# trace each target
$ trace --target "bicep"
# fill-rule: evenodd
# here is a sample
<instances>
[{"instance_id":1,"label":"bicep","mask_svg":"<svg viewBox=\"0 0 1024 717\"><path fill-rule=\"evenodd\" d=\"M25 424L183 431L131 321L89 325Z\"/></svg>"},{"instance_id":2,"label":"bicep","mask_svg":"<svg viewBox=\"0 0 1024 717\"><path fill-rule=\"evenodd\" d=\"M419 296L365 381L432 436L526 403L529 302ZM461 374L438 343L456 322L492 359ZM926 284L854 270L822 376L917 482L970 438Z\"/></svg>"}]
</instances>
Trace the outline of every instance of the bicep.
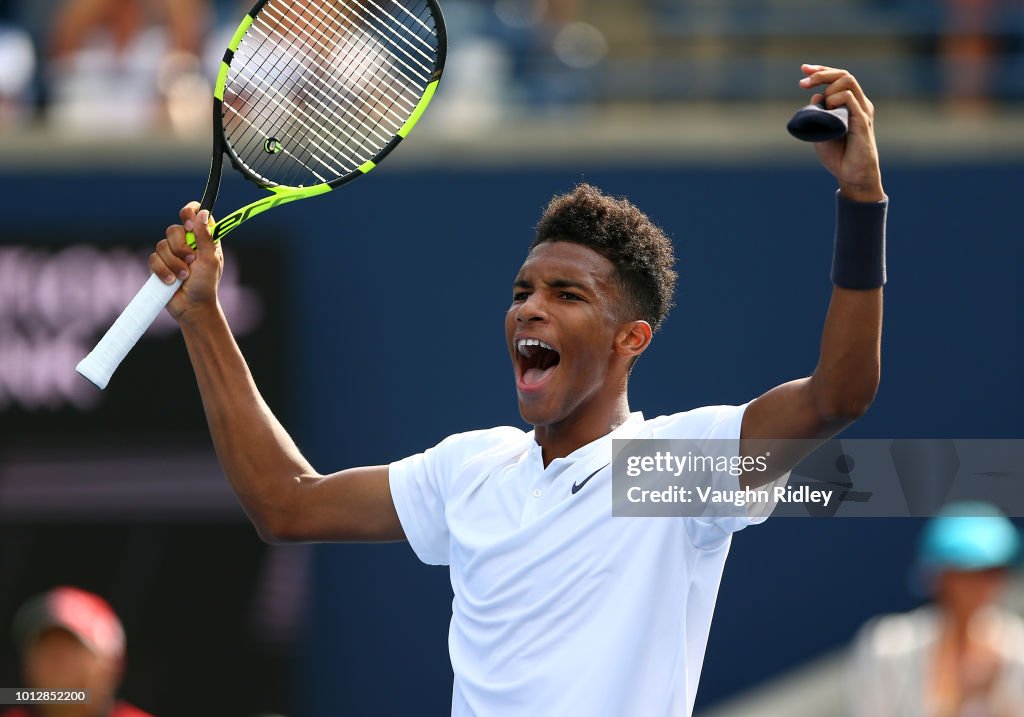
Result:
<instances>
[{"instance_id":1,"label":"bicep","mask_svg":"<svg viewBox=\"0 0 1024 717\"><path fill-rule=\"evenodd\" d=\"M826 419L816 402L812 385L813 377L807 377L776 386L751 402L744 412L741 429L740 453L744 456L762 456L770 452L769 471L762 473L745 473L740 482L748 487L755 487L771 481L792 469L816 448L845 427L849 422Z\"/></svg>"},{"instance_id":2,"label":"bicep","mask_svg":"<svg viewBox=\"0 0 1024 717\"><path fill-rule=\"evenodd\" d=\"M826 438L831 434L816 404L811 386L812 378L806 377L785 383L771 389L751 402L744 413L741 431L741 439L803 439Z\"/></svg>"},{"instance_id":3,"label":"bicep","mask_svg":"<svg viewBox=\"0 0 1024 717\"><path fill-rule=\"evenodd\" d=\"M297 476L280 528L274 531L275 537L286 542L324 542L331 541L380 542L404 540L405 536L392 498L387 465L348 469L325 476Z\"/></svg>"}]
</instances>

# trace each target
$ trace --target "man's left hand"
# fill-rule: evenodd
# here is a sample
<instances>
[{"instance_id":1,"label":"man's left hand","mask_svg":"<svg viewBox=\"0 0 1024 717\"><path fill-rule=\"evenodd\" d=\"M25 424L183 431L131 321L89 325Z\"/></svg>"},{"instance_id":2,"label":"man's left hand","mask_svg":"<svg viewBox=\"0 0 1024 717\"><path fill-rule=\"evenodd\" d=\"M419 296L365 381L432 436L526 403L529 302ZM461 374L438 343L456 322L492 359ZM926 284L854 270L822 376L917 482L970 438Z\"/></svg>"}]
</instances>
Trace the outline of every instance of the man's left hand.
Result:
<instances>
[{"instance_id":1,"label":"man's left hand","mask_svg":"<svg viewBox=\"0 0 1024 717\"><path fill-rule=\"evenodd\" d=\"M865 94L855 77L846 70L816 65L805 64L800 67L806 76L800 82L801 87L809 89L826 84L824 92L815 94L810 102L817 103L823 100L828 110L845 105L849 112L849 130L846 137L814 144L822 164L838 179L842 194L852 201L871 202L881 201L885 196L882 186L878 155L874 132L874 106Z\"/></svg>"}]
</instances>

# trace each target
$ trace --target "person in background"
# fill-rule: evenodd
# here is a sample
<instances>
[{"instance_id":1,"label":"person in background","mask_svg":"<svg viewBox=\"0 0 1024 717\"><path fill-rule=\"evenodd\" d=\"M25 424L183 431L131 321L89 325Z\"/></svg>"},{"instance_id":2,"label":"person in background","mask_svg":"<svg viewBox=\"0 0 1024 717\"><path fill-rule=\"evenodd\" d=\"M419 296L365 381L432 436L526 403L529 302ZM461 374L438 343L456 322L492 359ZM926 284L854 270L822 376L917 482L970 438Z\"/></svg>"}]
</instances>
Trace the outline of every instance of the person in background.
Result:
<instances>
[{"instance_id":1,"label":"person in background","mask_svg":"<svg viewBox=\"0 0 1024 717\"><path fill-rule=\"evenodd\" d=\"M204 24L210 9L208 0L65 0L53 20L51 51L58 56L70 54L82 48L90 31L103 27L110 31L112 41L118 52L123 52L143 27L147 12L164 22L167 28L169 50L198 55L201 49L202 34L196 32L196 26Z\"/></svg>"},{"instance_id":2,"label":"person in background","mask_svg":"<svg viewBox=\"0 0 1024 717\"><path fill-rule=\"evenodd\" d=\"M914 580L934 601L909 613L876 617L862 628L856 640L849 683L850 714L854 717L1019 717L1024 714L1024 620L996 604L1020 551L1020 538L1016 527L994 507L983 503L959 503L949 505L923 529Z\"/></svg>"},{"instance_id":3,"label":"person in background","mask_svg":"<svg viewBox=\"0 0 1024 717\"><path fill-rule=\"evenodd\" d=\"M90 703L40 704L17 706L0 713L0 717L152 717L147 713L115 698L123 674L125 655L125 634L120 621L110 605L98 595L73 587L58 587L31 599L20 607L14 618L12 631L20 656L25 688L33 690L91 690Z\"/></svg>"},{"instance_id":4,"label":"person in background","mask_svg":"<svg viewBox=\"0 0 1024 717\"><path fill-rule=\"evenodd\" d=\"M0 82L0 131L10 130L26 123L30 116L30 103L32 99L32 85L36 71L35 50L31 37L17 22L10 1L0 0Z\"/></svg>"},{"instance_id":5,"label":"person in background","mask_svg":"<svg viewBox=\"0 0 1024 717\"><path fill-rule=\"evenodd\" d=\"M956 112L979 115L988 112L991 108L993 93L997 88L994 81L998 64L1000 11L1013 0L945 0L945 31L940 44L940 57L945 80L946 101L949 108Z\"/></svg>"},{"instance_id":6,"label":"person in background","mask_svg":"<svg viewBox=\"0 0 1024 717\"><path fill-rule=\"evenodd\" d=\"M165 126L187 137L208 127L210 112L192 109L196 103L185 100L211 91L200 60L213 11L209 0L63 0L53 17L48 43L51 102L48 119L58 127L68 131L138 132Z\"/></svg>"}]
</instances>

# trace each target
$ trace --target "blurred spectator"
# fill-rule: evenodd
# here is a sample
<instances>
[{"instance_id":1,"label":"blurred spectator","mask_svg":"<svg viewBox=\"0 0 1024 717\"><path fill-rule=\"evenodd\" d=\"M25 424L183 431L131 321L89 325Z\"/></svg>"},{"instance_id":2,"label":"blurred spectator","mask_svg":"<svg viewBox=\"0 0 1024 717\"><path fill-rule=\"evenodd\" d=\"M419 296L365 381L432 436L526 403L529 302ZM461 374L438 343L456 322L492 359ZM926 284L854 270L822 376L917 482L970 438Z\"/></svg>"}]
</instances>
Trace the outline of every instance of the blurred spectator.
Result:
<instances>
[{"instance_id":1,"label":"blurred spectator","mask_svg":"<svg viewBox=\"0 0 1024 717\"><path fill-rule=\"evenodd\" d=\"M0 0L0 130L22 124L30 116L31 90L36 67L34 46L29 33L13 22L9 5Z\"/></svg>"},{"instance_id":2,"label":"blurred spectator","mask_svg":"<svg viewBox=\"0 0 1024 717\"><path fill-rule=\"evenodd\" d=\"M947 97L951 108L958 111L983 112L989 108L992 90L991 83L995 67L996 39L996 22L1001 6L1001 0L946 0L946 25L941 47Z\"/></svg>"},{"instance_id":3,"label":"blurred spectator","mask_svg":"<svg viewBox=\"0 0 1024 717\"><path fill-rule=\"evenodd\" d=\"M91 690L90 704L50 704L15 707L2 713L2 717L151 717L146 713L114 698L123 673L125 654L125 635L120 621L108 603L97 595L72 587L59 587L31 599L21 606L15 616L12 629L21 660L25 687L40 690Z\"/></svg>"},{"instance_id":4,"label":"blurred spectator","mask_svg":"<svg viewBox=\"0 0 1024 717\"><path fill-rule=\"evenodd\" d=\"M50 35L52 118L61 129L86 130L144 131L163 123L186 134L206 127L210 118L191 98L210 92L199 57L211 16L210 0L65 0L54 18Z\"/></svg>"},{"instance_id":5,"label":"blurred spectator","mask_svg":"<svg viewBox=\"0 0 1024 717\"><path fill-rule=\"evenodd\" d=\"M935 601L910 613L877 617L863 627L856 641L849 689L850 713L856 717L1019 717L1024 714L1024 620L996 605L1019 551L1020 539L1015 526L994 507L980 503L950 504L926 526L921 539L913 581Z\"/></svg>"}]
</instances>

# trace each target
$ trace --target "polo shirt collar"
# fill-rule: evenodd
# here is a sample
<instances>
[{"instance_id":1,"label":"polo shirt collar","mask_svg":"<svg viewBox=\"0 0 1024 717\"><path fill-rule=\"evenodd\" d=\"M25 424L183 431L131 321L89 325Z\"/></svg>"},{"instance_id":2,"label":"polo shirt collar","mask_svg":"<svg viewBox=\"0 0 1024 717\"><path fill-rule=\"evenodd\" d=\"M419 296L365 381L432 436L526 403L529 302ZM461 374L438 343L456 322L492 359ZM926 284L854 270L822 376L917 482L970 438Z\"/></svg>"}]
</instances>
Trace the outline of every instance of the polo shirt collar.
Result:
<instances>
[{"instance_id":1,"label":"polo shirt collar","mask_svg":"<svg viewBox=\"0 0 1024 717\"><path fill-rule=\"evenodd\" d=\"M610 432L581 447L564 457L556 459L549 464L548 469L557 464L563 465L586 461L604 449L609 451L607 455L610 456L610 442L614 439L631 437L644 423L643 412L637 411L631 413L625 422ZM543 464L542 449L536 440L535 434L532 434L527 458L543 470Z\"/></svg>"}]
</instances>

